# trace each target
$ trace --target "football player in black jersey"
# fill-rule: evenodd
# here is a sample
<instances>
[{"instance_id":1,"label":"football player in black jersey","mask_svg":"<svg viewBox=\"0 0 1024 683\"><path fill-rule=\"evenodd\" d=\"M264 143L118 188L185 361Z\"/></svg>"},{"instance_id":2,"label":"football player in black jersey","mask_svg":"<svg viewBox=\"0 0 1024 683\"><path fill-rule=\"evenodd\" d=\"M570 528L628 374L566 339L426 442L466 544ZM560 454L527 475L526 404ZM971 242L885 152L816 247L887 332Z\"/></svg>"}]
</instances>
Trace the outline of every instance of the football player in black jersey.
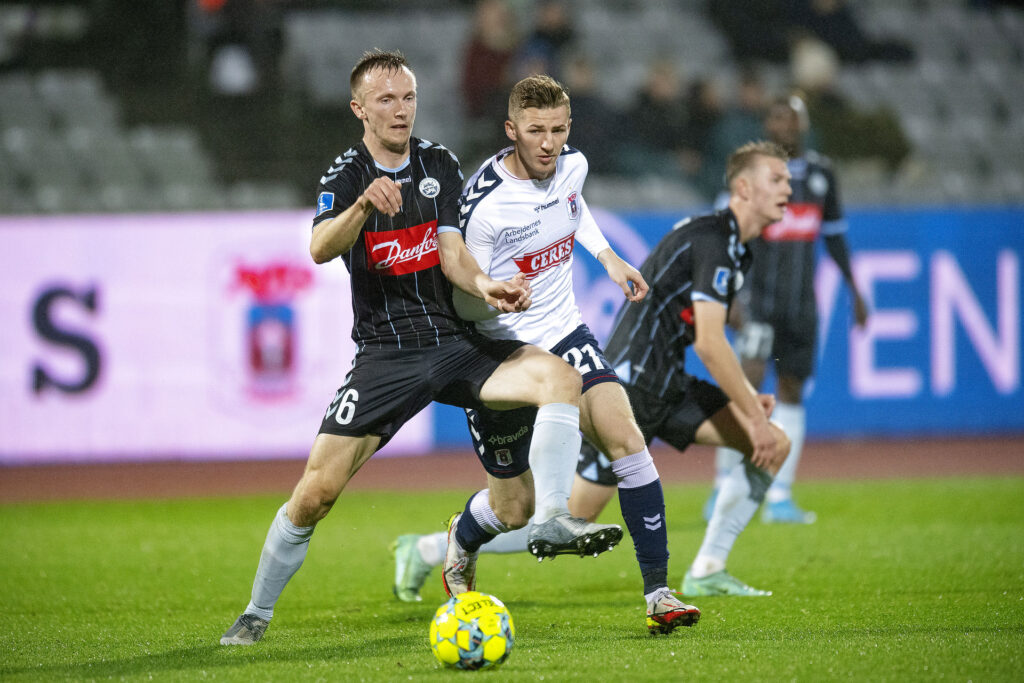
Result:
<instances>
[{"instance_id":1,"label":"football player in black jersey","mask_svg":"<svg viewBox=\"0 0 1024 683\"><path fill-rule=\"evenodd\" d=\"M804 385L814 369L818 320L814 283L818 238L822 236L825 248L839 269L851 294L855 325L863 327L868 317L868 308L854 281L846 239L847 225L842 212L836 178L829 160L813 151L804 150L802 140L807 125L806 110L799 97L783 97L771 102L764 123L766 135L790 153L789 167L793 194L782 221L767 227L761 237L749 245L755 257L749 284L739 298L735 320L741 330L735 343L745 374L756 388L762 386L768 359L773 363L777 378L778 404L773 416L783 427L793 443L790 454L766 495L761 519L769 523L814 523L816 514L802 509L793 499L792 488L804 441L806 420L803 398ZM741 455L726 448L716 452L716 485L739 462ZM704 510L707 518L714 504L714 493Z\"/></svg>"},{"instance_id":2,"label":"football player in black jersey","mask_svg":"<svg viewBox=\"0 0 1024 683\"><path fill-rule=\"evenodd\" d=\"M640 270L651 287L644 301L620 308L605 353L626 387L637 421L648 443L657 436L681 451L693 443L731 446L745 455L724 483L701 547L684 580L683 596L770 594L744 584L726 571L726 561L736 538L754 514L791 446L785 432L770 419L775 397L758 393L746 378L725 333L727 313L753 259L747 245L767 226L780 220L791 193L785 151L771 142L756 142L739 147L727 160L727 180L732 193L727 209L680 222L654 248ZM593 519L615 493L615 481L607 458L585 443L569 505L575 515ZM685 372L685 353L691 345L718 385L694 377Z\"/></svg>"},{"instance_id":3,"label":"football player in black jersey","mask_svg":"<svg viewBox=\"0 0 1024 683\"><path fill-rule=\"evenodd\" d=\"M523 311L530 305L530 289L521 273L504 283L484 274L466 248L459 228L458 203L463 178L456 157L442 146L411 136L416 110L416 79L401 53L376 51L366 53L351 72L352 112L364 123L362 142L338 157L321 179L310 249L313 261L324 264L340 256L350 272L356 353L352 368L325 414L301 479L272 522L258 565L249 605L219 641L224 645L250 645L262 639L282 590L303 562L315 524L327 514L351 477L407 421L433 400L465 408L538 406L529 458L576 458L580 447L579 425L580 374L558 356L519 341L486 339L456 315L452 302L452 284L504 312ZM486 532L498 533L524 526L533 513L534 491L530 470L514 478L488 477L490 495L474 496L477 506L466 510ZM601 528L621 534L621 527L583 522L584 534ZM474 566L464 567L465 581L472 586Z\"/></svg>"}]
</instances>

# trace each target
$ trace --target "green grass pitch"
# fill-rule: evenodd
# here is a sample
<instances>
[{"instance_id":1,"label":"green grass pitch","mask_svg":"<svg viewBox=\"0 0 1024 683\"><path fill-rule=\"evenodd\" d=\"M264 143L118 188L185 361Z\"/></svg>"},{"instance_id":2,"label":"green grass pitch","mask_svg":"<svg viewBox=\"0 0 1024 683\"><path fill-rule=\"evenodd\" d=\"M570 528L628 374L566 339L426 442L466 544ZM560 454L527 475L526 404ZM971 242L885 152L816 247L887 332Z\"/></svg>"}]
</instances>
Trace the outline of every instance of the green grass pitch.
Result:
<instances>
[{"instance_id":1,"label":"green grass pitch","mask_svg":"<svg viewBox=\"0 0 1024 683\"><path fill-rule=\"evenodd\" d=\"M422 604L404 605L391 596L393 566L386 546L399 533L439 529L450 512L462 506L468 492L347 493L317 531L305 564L285 591L264 642L249 648L224 648L216 640L244 607L266 529L281 497L129 502L85 502L0 506L0 678L4 680L433 680L480 675L492 680L836 680L1020 681L1024 676L1024 477L862 482L811 482L800 484L801 503L819 513L819 523L808 527L765 526L756 519L738 541L730 562L732 572L750 584L775 590L770 598L720 598L693 600L704 611L699 625L658 638L646 635L640 582L629 541L600 559L564 557L539 564L526 555L482 556L477 587L506 601L515 620L518 638L510 660L496 672L451 672L436 664L426 642L429 618L444 598L436 569L428 581ZM672 582L677 586L703 535L700 511L707 487L667 487ZM603 520L621 521L614 503Z\"/></svg>"}]
</instances>

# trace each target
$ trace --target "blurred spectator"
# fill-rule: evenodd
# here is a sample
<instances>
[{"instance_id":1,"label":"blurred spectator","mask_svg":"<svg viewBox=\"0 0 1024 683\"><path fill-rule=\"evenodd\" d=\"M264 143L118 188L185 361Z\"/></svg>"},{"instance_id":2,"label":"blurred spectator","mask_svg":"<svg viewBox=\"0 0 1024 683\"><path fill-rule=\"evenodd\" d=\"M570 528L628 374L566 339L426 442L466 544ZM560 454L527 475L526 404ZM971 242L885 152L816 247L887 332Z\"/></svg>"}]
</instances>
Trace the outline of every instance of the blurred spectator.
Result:
<instances>
[{"instance_id":1,"label":"blurred spectator","mask_svg":"<svg viewBox=\"0 0 1024 683\"><path fill-rule=\"evenodd\" d=\"M200 51L199 59L205 66L209 88L213 94L229 97L242 97L276 89L279 58L283 49L282 24L278 0L195 0L190 6L190 32L194 47Z\"/></svg>"},{"instance_id":2,"label":"blurred spectator","mask_svg":"<svg viewBox=\"0 0 1024 683\"><path fill-rule=\"evenodd\" d=\"M535 74L547 74L558 80L562 80L563 64L563 56L572 46L575 36L573 26L569 21L568 12L562 0L542 0L537 5L533 31L522 46L516 59L516 79Z\"/></svg>"},{"instance_id":3,"label":"blurred spectator","mask_svg":"<svg viewBox=\"0 0 1024 683\"><path fill-rule=\"evenodd\" d=\"M711 152L711 135L721 118L724 109L719 88L715 81L705 78L699 78L691 84L688 91L686 120L680 157L684 172L696 187L709 199L713 199L719 188L718 179L709 174L708 159Z\"/></svg>"},{"instance_id":4,"label":"blurred spectator","mask_svg":"<svg viewBox=\"0 0 1024 683\"><path fill-rule=\"evenodd\" d=\"M871 60L902 62L913 59L913 51L904 42L888 39L876 40L866 34L844 0L720 0L708 0L708 14L725 36L731 47L734 57L739 61L754 59L782 63L788 58L790 46L803 37L813 36L832 47L843 61L859 63Z\"/></svg>"},{"instance_id":5,"label":"blurred spectator","mask_svg":"<svg viewBox=\"0 0 1024 683\"><path fill-rule=\"evenodd\" d=\"M790 28L788 17L790 0L708 0L708 14L717 27L721 30L730 46L736 61L764 60L782 64L789 58Z\"/></svg>"},{"instance_id":6,"label":"blurred spectator","mask_svg":"<svg viewBox=\"0 0 1024 683\"><path fill-rule=\"evenodd\" d=\"M595 173L613 174L622 171L618 166L619 137L624 124L622 114L612 107L596 90L594 65L584 56L578 55L566 60L565 84L570 96L572 120L569 139L570 145L581 150L588 159L590 170Z\"/></svg>"},{"instance_id":7,"label":"blurred spectator","mask_svg":"<svg viewBox=\"0 0 1024 683\"><path fill-rule=\"evenodd\" d=\"M767 103L767 97L762 79L757 71L751 67L746 67L741 72L736 95L733 102L727 106L709 134L709 150L705 159L704 176L707 183L700 189L716 193L724 187L725 161L729 153L745 143L763 138L763 119Z\"/></svg>"},{"instance_id":8,"label":"blurred spectator","mask_svg":"<svg viewBox=\"0 0 1024 683\"><path fill-rule=\"evenodd\" d=\"M794 84L804 93L810 118L814 123L822 153L835 159L878 158L886 162L890 169L895 170L911 151L910 145L895 114L890 109L880 108L870 110L859 108L841 93L837 85L839 62L835 52L826 45L813 39L804 39L794 47L791 66Z\"/></svg>"},{"instance_id":9,"label":"blurred spectator","mask_svg":"<svg viewBox=\"0 0 1024 683\"><path fill-rule=\"evenodd\" d=\"M507 97L513 81L513 61L520 43L519 34L514 16L506 0L481 0L475 7L471 34L463 52L461 86L465 117L468 125L464 138L463 162L470 168L478 161L509 144L502 123L507 117Z\"/></svg>"},{"instance_id":10,"label":"blurred spectator","mask_svg":"<svg viewBox=\"0 0 1024 683\"><path fill-rule=\"evenodd\" d=\"M896 40L884 39L875 40L865 33L850 10L845 0L793 0L791 21L796 27L804 29L834 49L842 61L860 63L871 60L879 60L895 62L904 62L913 59L913 52L907 44Z\"/></svg>"},{"instance_id":11,"label":"blurred spectator","mask_svg":"<svg viewBox=\"0 0 1024 683\"><path fill-rule=\"evenodd\" d=\"M685 175L682 157L685 151L687 108L683 93L683 84L674 60L667 58L655 59L650 65L643 88L637 93L631 106L627 111L625 132L630 144L624 148L622 158L623 167L630 174L639 176L657 174L680 180Z\"/></svg>"},{"instance_id":12,"label":"blurred spectator","mask_svg":"<svg viewBox=\"0 0 1024 683\"><path fill-rule=\"evenodd\" d=\"M519 36L514 17L505 0L481 0L475 7L471 36L463 52L462 93L466 117L475 120L488 120L496 126L495 119L499 122L506 118L507 94L512 82L510 65L519 44Z\"/></svg>"}]
</instances>

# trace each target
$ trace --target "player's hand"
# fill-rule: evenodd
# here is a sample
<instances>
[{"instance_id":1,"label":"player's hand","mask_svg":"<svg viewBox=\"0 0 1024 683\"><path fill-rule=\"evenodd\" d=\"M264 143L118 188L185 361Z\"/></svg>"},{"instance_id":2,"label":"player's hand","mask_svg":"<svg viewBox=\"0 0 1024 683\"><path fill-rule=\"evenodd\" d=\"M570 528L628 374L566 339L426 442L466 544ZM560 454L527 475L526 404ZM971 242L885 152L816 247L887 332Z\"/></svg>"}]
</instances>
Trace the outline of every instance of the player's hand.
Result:
<instances>
[{"instance_id":1,"label":"player's hand","mask_svg":"<svg viewBox=\"0 0 1024 683\"><path fill-rule=\"evenodd\" d=\"M763 409L766 417L770 418L773 412L776 402L774 394L758 394L757 398Z\"/></svg>"},{"instance_id":2,"label":"player's hand","mask_svg":"<svg viewBox=\"0 0 1024 683\"><path fill-rule=\"evenodd\" d=\"M853 294L853 304L855 321L857 327L862 328L865 326L869 316L869 310L867 305L860 293L855 291Z\"/></svg>"},{"instance_id":3,"label":"player's hand","mask_svg":"<svg viewBox=\"0 0 1024 683\"><path fill-rule=\"evenodd\" d=\"M393 217L402 210L401 185L391 179L383 177L378 177L371 183L363 193L362 198L383 214Z\"/></svg>"},{"instance_id":4,"label":"player's hand","mask_svg":"<svg viewBox=\"0 0 1024 683\"><path fill-rule=\"evenodd\" d=\"M627 300L634 302L639 302L644 298L649 290L648 285L639 271L631 265L619 257L608 249L600 254L602 263L605 267L610 278L620 286Z\"/></svg>"},{"instance_id":5,"label":"player's hand","mask_svg":"<svg viewBox=\"0 0 1024 683\"><path fill-rule=\"evenodd\" d=\"M483 290L485 302L504 313L511 312L521 312L527 310L532 303L532 289L525 275L520 272L508 281L491 280Z\"/></svg>"},{"instance_id":6,"label":"player's hand","mask_svg":"<svg viewBox=\"0 0 1024 683\"><path fill-rule=\"evenodd\" d=\"M750 460L756 466L775 474L783 462L775 448L775 436L767 419L757 420L750 426L748 435L754 448Z\"/></svg>"}]
</instances>

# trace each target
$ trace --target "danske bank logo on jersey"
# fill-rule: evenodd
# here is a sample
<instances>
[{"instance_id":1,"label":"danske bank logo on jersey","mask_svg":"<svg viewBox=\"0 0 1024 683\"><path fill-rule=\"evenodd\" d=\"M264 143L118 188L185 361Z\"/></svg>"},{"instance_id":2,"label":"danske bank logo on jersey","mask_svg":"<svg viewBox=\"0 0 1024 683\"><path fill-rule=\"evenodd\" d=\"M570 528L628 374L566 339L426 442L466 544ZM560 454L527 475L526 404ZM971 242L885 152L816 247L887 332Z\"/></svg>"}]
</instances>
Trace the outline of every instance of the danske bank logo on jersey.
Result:
<instances>
[{"instance_id":1,"label":"danske bank logo on jersey","mask_svg":"<svg viewBox=\"0 0 1024 683\"><path fill-rule=\"evenodd\" d=\"M437 250L437 220L400 230L373 232L364 232L365 242L369 268L381 274L392 275L403 275L426 269L439 264L439 258Z\"/></svg>"},{"instance_id":2,"label":"danske bank logo on jersey","mask_svg":"<svg viewBox=\"0 0 1024 683\"><path fill-rule=\"evenodd\" d=\"M571 258L574 242L574 232L564 238L539 250L527 253L520 257L514 259L514 261L527 278L533 278L542 272L566 262Z\"/></svg>"}]
</instances>

